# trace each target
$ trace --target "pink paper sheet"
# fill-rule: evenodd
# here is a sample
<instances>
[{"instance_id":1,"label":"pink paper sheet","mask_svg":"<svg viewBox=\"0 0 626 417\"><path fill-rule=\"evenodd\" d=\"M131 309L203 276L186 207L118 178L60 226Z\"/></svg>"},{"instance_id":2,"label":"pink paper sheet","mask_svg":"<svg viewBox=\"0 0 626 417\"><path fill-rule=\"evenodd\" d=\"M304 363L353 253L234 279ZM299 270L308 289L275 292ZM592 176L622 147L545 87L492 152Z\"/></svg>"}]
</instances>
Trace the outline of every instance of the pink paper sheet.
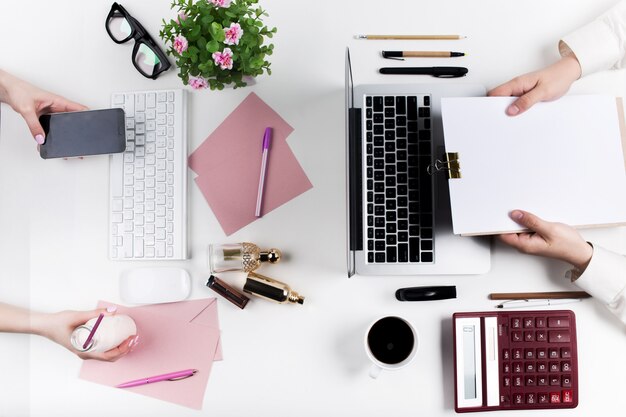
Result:
<instances>
[{"instance_id":1,"label":"pink paper sheet","mask_svg":"<svg viewBox=\"0 0 626 417\"><path fill-rule=\"evenodd\" d=\"M310 189L312 185L290 148L286 140L293 128L254 93L250 93L247 97L189 157L189 167L199 175L194 179L226 234L231 234L257 219L255 211L262 153L262 139L266 127L271 127L273 131L268 160L261 214L266 215L271 211Z\"/></svg>"},{"instance_id":2,"label":"pink paper sheet","mask_svg":"<svg viewBox=\"0 0 626 417\"><path fill-rule=\"evenodd\" d=\"M112 387L126 381L187 369L198 369L197 373L189 378L177 381L166 381L130 388L124 388L123 391L130 391L196 409L201 409L205 392L213 361L217 357L221 358L220 339L216 298L176 302L175 303L133 307L118 306L117 314L126 314L132 317L137 325L139 340L137 348L115 362L84 361L79 374L80 378ZM99 307L116 304L99 302Z\"/></svg>"}]
</instances>

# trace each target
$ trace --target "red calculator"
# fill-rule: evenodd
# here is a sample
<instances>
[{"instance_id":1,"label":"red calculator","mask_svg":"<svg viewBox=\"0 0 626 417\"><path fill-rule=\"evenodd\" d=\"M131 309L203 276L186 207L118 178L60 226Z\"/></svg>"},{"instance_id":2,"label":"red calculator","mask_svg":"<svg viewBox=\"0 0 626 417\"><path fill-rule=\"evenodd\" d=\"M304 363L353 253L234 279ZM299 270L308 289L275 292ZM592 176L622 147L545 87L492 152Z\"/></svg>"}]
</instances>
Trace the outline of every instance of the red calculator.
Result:
<instances>
[{"instance_id":1,"label":"red calculator","mask_svg":"<svg viewBox=\"0 0 626 417\"><path fill-rule=\"evenodd\" d=\"M453 319L455 367L455 411L462 412L501 410L573 408L578 405L578 379L575 314L568 310L549 310L544 311L478 312L454 313Z\"/></svg>"}]
</instances>

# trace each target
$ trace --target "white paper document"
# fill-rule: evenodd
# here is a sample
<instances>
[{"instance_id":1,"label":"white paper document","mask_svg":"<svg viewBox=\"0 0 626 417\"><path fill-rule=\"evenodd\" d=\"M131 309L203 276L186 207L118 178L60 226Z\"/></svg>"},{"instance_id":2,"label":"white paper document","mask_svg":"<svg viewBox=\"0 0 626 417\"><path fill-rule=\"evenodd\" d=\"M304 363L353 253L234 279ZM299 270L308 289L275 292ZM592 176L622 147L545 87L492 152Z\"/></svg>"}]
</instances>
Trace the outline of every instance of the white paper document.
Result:
<instances>
[{"instance_id":1,"label":"white paper document","mask_svg":"<svg viewBox=\"0 0 626 417\"><path fill-rule=\"evenodd\" d=\"M605 226L626 224L626 164L620 125L623 121L623 115L618 109L615 97L596 95L564 96L556 101L537 104L521 115L512 117L505 114L505 109L515 99L510 97L442 98L442 114L446 152L458 152L461 178L449 180L453 227L454 234L469 235L494 234L524 230L508 217L513 208L529 211L549 221L557 221L577 227Z\"/></svg>"}]
</instances>

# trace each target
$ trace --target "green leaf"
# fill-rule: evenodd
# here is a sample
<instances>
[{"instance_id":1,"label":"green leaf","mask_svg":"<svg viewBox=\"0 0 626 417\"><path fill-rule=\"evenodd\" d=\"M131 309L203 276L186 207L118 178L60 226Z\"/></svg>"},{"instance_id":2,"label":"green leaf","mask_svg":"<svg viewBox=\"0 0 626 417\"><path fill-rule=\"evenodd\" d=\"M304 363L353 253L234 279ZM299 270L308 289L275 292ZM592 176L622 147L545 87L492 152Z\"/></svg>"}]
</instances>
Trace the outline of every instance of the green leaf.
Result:
<instances>
[{"instance_id":1,"label":"green leaf","mask_svg":"<svg viewBox=\"0 0 626 417\"><path fill-rule=\"evenodd\" d=\"M211 53L213 53L219 50L219 44L216 40L212 40L206 43L206 50Z\"/></svg>"},{"instance_id":2,"label":"green leaf","mask_svg":"<svg viewBox=\"0 0 626 417\"><path fill-rule=\"evenodd\" d=\"M223 42L225 39L225 35L223 29L223 28L219 23L215 22L214 21L211 25L210 29L210 33L214 40L218 41L219 42Z\"/></svg>"}]
</instances>

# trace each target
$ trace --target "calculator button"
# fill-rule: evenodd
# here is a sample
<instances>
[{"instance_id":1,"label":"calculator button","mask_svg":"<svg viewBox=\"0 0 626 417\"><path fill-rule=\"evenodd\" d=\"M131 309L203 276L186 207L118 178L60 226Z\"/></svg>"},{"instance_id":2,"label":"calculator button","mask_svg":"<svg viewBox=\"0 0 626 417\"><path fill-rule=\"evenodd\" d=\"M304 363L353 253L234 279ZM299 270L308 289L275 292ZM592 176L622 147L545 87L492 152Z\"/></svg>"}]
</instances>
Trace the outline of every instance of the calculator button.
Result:
<instances>
[{"instance_id":1,"label":"calculator button","mask_svg":"<svg viewBox=\"0 0 626 417\"><path fill-rule=\"evenodd\" d=\"M513 364L513 372L516 373L522 373L523 369L522 364L518 362L514 363Z\"/></svg>"},{"instance_id":2,"label":"calculator button","mask_svg":"<svg viewBox=\"0 0 626 417\"><path fill-rule=\"evenodd\" d=\"M560 393L556 392L557 393L550 393L550 403L559 403L561 402Z\"/></svg>"},{"instance_id":3,"label":"calculator button","mask_svg":"<svg viewBox=\"0 0 626 417\"><path fill-rule=\"evenodd\" d=\"M510 353L508 349L503 349L502 354L503 359L505 360L509 360L510 358Z\"/></svg>"},{"instance_id":4,"label":"calculator button","mask_svg":"<svg viewBox=\"0 0 626 417\"><path fill-rule=\"evenodd\" d=\"M535 355L535 353L534 349L526 349L525 352L525 358L528 359L534 359Z\"/></svg>"},{"instance_id":5,"label":"calculator button","mask_svg":"<svg viewBox=\"0 0 626 417\"><path fill-rule=\"evenodd\" d=\"M540 342L544 342L548 340L547 339L546 331L537 331L536 334L536 341Z\"/></svg>"},{"instance_id":6,"label":"calculator button","mask_svg":"<svg viewBox=\"0 0 626 417\"><path fill-rule=\"evenodd\" d=\"M520 318L512 318L511 321L511 327L515 329L521 329L522 327L522 322Z\"/></svg>"},{"instance_id":7,"label":"calculator button","mask_svg":"<svg viewBox=\"0 0 626 417\"><path fill-rule=\"evenodd\" d=\"M503 386L506 387L510 387L511 385L511 378L507 376L503 377Z\"/></svg>"},{"instance_id":8,"label":"calculator button","mask_svg":"<svg viewBox=\"0 0 626 417\"><path fill-rule=\"evenodd\" d=\"M547 363L545 362L538 362L537 365L537 372L543 373L541 372L547 372Z\"/></svg>"},{"instance_id":9,"label":"calculator button","mask_svg":"<svg viewBox=\"0 0 626 417\"><path fill-rule=\"evenodd\" d=\"M548 327L553 328L565 328L569 327L570 323L568 317L552 317L548 318Z\"/></svg>"},{"instance_id":10,"label":"calculator button","mask_svg":"<svg viewBox=\"0 0 626 417\"><path fill-rule=\"evenodd\" d=\"M525 331L524 334L524 338L526 342L533 342L535 338L534 336L534 332L532 331Z\"/></svg>"},{"instance_id":11,"label":"calculator button","mask_svg":"<svg viewBox=\"0 0 626 417\"><path fill-rule=\"evenodd\" d=\"M508 373L506 374L510 373L511 367L510 369L510 365L509 363L505 363L503 364L503 368L502 372L504 373Z\"/></svg>"},{"instance_id":12,"label":"calculator button","mask_svg":"<svg viewBox=\"0 0 626 417\"><path fill-rule=\"evenodd\" d=\"M513 360L514 359L522 359L522 349L518 348L514 349L512 349Z\"/></svg>"},{"instance_id":13,"label":"calculator button","mask_svg":"<svg viewBox=\"0 0 626 417\"><path fill-rule=\"evenodd\" d=\"M559 350L555 348L550 348L548 354L549 352L549 358L552 359L558 359L559 357Z\"/></svg>"},{"instance_id":14,"label":"calculator button","mask_svg":"<svg viewBox=\"0 0 626 417\"><path fill-rule=\"evenodd\" d=\"M561 363L561 371L564 372L570 372L571 370L571 363L567 361L565 361Z\"/></svg>"},{"instance_id":15,"label":"calculator button","mask_svg":"<svg viewBox=\"0 0 626 417\"><path fill-rule=\"evenodd\" d=\"M538 348L537 351L536 355L538 359L543 359L547 358L547 350L544 348Z\"/></svg>"},{"instance_id":16,"label":"calculator button","mask_svg":"<svg viewBox=\"0 0 626 417\"><path fill-rule=\"evenodd\" d=\"M538 376L537 381L537 385L542 386L547 386L548 384L548 377L546 376Z\"/></svg>"},{"instance_id":17,"label":"calculator button","mask_svg":"<svg viewBox=\"0 0 626 417\"><path fill-rule=\"evenodd\" d=\"M513 398L514 405L515 404L524 404L524 395L522 394L515 394Z\"/></svg>"},{"instance_id":18,"label":"calculator button","mask_svg":"<svg viewBox=\"0 0 626 417\"><path fill-rule=\"evenodd\" d=\"M570 359L571 357L571 349L569 348L561 348L561 358L566 359Z\"/></svg>"},{"instance_id":19,"label":"calculator button","mask_svg":"<svg viewBox=\"0 0 626 417\"><path fill-rule=\"evenodd\" d=\"M524 318L524 323L523 321L524 328L533 328L534 326L534 319L532 318Z\"/></svg>"},{"instance_id":20,"label":"calculator button","mask_svg":"<svg viewBox=\"0 0 626 417\"><path fill-rule=\"evenodd\" d=\"M557 375L550 375L549 379L550 381L550 385L553 386L560 386L560 377Z\"/></svg>"},{"instance_id":21,"label":"calculator button","mask_svg":"<svg viewBox=\"0 0 626 417\"><path fill-rule=\"evenodd\" d=\"M539 328L545 328L546 326L546 319L544 318L536 318L536 327Z\"/></svg>"},{"instance_id":22,"label":"calculator button","mask_svg":"<svg viewBox=\"0 0 626 417\"><path fill-rule=\"evenodd\" d=\"M536 384L536 380L534 376L526 376L525 379L525 385L528 386L535 386Z\"/></svg>"},{"instance_id":23,"label":"calculator button","mask_svg":"<svg viewBox=\"0 0 626 417\"><path fill-rule=\"evenodd\" d=\"M500 398L500 404L503 405L509 405L510 401L509 396L505 395L501 395Z\"/></svg>"},{"instance_id":24,"label":"calculator button","mask_svg":"<svg viewBox=\"0 0 626 417\"><path fill-rule=\"evenodd\" d=\"M522 387L523 385L523 380L521 376L515 376L513 380L513 385L516 387Z\"/></svg>"},{"instance_id":25,"label":"calculator button","mask_svg":"<svg viewBox=\"0 0 626 417\"><path fill-rule=\"evenodd\" d=\"M573 401L573 395L572 390L563 390L562 393L562 402L565 403L572 403Z\"/></svg>"},{"instance_id":26,"label":"calculator button","mask_svg":"<svg viewBox=\"0 0 626 417\"><path fill-rule=\"evenodd\" d=\"M536 402L536 395L533 393L530 393L526 394L526 403L529 404L535 404Z\"/></svg>"},{"instance_id":27,"label":"calculator button","mask_svg":"<svg viewBox=\"0 0 626 417\"><path fill-rule=\"evenodd\" d=\"M549 403L549 398L547 393L542 393L538 394L538 403L541 404L545 404Z\"/></svg>"},{"instance_id":28,"label":"calculator button","mask_svg":"<svg viewBox=\"0 0 626 417\"><path fill-rule=\"evenodd\" d=\"M522 336L522 332L520 331L512 331L511 334L511 340L514 342L521 342L523 341Z\"/></svg>"},{"instance_id":29,"label":"calculator button","mask_svg":"<svg viewBox=\"0 0 626 417\"><path fill-rule=\"evenodd\" d=\"M558 372L560 371L559 367L559 363L557 362L550 362L549 367L550 365L550 372Z\"/></svg>"},{"instance_id":30,"label":"calculator button","mask_svg":"<svg viewBox=\"0 0 626 417\"><path fill-rule=\"evenodd\" d=\"M571 377L570 375L563 375L562 380L562 386L566 388L568 388L572 386L572 382Z\"/></svg>"},{"instance_id":31,"label":"calculator button","mask_svg":"<svg viewBox=\"0 0 626 417\"><path fill-rule=\"evenodd\" d=\"M569 343L570 341L570 332L566 330L559 330L557 331L550 331L549 334L549 342L552 343Z\"/></svg>"},{"instance_id":32,"label":"calculator button","mask_svg":"<svg viewBox=\"0 0 626 417\"><path fill-rule=\"evenodd\" d=\"M528 373L534 373L536 368L534 362L526 362L525 365L525 371Z\"/></svg>"}]
</instances>

